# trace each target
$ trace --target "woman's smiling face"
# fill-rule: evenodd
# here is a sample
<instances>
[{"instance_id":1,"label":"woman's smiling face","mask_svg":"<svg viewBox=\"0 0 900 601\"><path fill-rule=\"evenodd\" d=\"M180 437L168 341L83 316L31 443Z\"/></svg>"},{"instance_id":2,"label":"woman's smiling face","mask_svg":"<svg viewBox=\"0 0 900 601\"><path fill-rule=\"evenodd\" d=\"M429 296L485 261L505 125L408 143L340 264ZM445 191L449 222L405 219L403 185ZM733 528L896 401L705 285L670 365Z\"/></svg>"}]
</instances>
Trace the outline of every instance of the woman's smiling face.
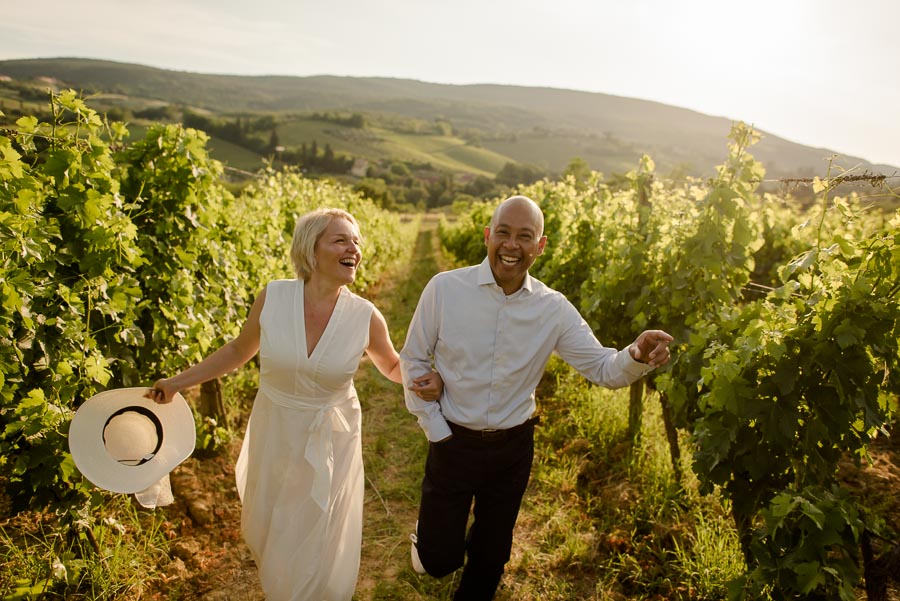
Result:
<instances>
[{"instance_id":1,"label":"woman's smiling face","mask_svg":"<svg viewBox=\"0 0 900 601\"><path fill-rule=\"evenodd\" d=\"M334 278L344 284L353 283L357 268L361 260L360 243L360 235L354 224L347 220L339 217L334 217L316 243L315 250L315 271L322 277Z\"/></svg>"}]
</instances>

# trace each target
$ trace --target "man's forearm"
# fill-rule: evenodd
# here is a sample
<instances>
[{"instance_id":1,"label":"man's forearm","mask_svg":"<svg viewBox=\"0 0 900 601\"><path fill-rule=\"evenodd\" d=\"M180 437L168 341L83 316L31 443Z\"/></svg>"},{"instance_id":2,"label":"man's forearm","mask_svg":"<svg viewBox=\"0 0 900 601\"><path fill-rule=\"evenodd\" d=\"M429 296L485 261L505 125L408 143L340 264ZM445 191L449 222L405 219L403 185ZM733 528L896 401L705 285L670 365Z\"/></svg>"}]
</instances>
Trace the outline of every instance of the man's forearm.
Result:
<instances>
[{"instance_id":1,"label":"man's forearm","mask_svg":"<svg viewBox=\"0 0 900 601\"><path fill-rule=\"evenodd\" d=\"M412 360L405 354L406 348L401 354L400 364L404 389L404 396L406 407L417 419L420 426L430 441L439 441L450 435L450 430L443 416L438 402L421 400L411 389L415 378L431 371L430 361Z\"/></svg>"}]
</instances>

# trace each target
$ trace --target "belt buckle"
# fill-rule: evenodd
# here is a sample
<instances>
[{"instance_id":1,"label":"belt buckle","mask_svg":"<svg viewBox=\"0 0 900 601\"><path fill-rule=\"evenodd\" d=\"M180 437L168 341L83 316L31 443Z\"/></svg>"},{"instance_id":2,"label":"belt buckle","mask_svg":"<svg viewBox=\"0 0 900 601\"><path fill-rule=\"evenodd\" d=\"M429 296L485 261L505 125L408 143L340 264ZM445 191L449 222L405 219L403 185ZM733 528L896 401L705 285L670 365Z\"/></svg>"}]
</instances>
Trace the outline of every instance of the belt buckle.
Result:
<instances>
[{"instance_id":1,"label":"belt buckle","mask_svg":"<svg viewBox=\"0 0 900 601\"><path fill-rule=\"evenodd\" d=\"M504 431L499 429L485 429L480 431L482 439L491 440L502 437Z\"/></svg>"}]
</instances>

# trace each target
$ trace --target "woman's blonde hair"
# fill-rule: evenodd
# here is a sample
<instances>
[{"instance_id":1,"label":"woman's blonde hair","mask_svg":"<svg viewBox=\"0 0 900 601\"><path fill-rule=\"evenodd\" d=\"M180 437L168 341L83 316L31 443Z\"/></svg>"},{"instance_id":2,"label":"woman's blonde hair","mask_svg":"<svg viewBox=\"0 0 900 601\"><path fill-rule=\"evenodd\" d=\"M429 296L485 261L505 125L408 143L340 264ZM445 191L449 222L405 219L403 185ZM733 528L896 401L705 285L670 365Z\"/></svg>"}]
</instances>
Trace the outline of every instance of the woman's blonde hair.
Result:
<instances>
[{"instance_id":1,"label":"woman's blonde hair","mask_svg":"<svg viewBox=\"0 0 900 601\"><path fill-rule=\"evenodd\" d=\"M359 225L353 216L345 210L334 208L321 208L306 214L299 218L294 230L290 254L295 273L298 279L308 280L316 265L315 256L316 245L324 232L334 218L344 218L352 224L359 233Z\"/></svg>"}]
</instances>

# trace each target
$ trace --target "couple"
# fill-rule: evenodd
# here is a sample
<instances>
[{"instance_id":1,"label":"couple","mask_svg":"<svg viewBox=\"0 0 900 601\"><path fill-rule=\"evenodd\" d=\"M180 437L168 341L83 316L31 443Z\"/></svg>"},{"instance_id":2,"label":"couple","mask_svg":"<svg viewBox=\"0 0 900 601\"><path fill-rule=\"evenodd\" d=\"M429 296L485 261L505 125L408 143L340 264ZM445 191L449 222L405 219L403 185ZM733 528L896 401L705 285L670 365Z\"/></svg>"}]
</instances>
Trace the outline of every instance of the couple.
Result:
<instances>
[{"instance_id":1,"label":"couple","mask_svg":"<svg viewBox=\"0 0 900 601\"><path fill-rule=\"evenodd\" d=\"M318 210L299 219L291 249L297 280L271 282L258 297L238 338L177 376L156 382L150 394L159 402L168 402L175 392L228 373L260 352L260 385L236 469L242 504L242 531L257 563L265 594L271 601L350 601L355 588L361 544L363 491L359 403L351 381L364 351L389 380L406 383L406 405L416 415L430 442L413 554L415 568L439 577L465 566L455 599L492 599L509 558L513 529L533 458L534 389L553 350L593 382L612 387L626 386L669 359L669 334L646 330L624 351L602 347L570 302L526 273L546 244L541 210L531 199L515 195L499 205L484 233L488 258L480 265L436 275L424 289L400 356L392 346L384 318L371 303L347 291L360 260L358 227L352 215L336 209ZM467 534L466 527L473 498L475 520Z\"/></svg>"}]
</instances>

